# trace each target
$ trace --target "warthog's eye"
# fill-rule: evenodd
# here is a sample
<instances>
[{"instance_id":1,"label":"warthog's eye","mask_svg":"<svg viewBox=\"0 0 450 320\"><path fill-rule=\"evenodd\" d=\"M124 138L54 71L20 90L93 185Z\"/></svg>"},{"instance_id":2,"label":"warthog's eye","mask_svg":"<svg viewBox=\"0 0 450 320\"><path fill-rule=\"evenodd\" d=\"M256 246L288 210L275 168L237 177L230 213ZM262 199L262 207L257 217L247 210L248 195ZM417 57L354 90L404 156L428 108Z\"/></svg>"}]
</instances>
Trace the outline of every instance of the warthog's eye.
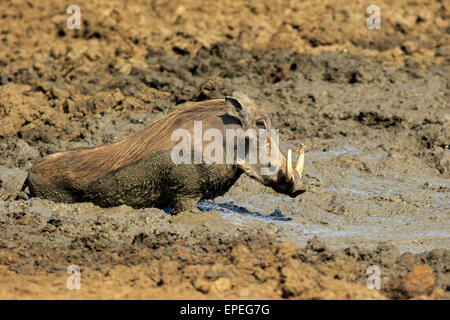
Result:
<instances>
[{"instance_id":1,"label":"warthog's eye","mask_svg":"<svg viewBox=\"0 0 450 320\"><path fill-rule=\"evenodd\" d=\"M256 122L256 126L259 128L264 129L266 128L266 124L264 120L265 119L257 119Z\"/></svg>"}]
</instances>

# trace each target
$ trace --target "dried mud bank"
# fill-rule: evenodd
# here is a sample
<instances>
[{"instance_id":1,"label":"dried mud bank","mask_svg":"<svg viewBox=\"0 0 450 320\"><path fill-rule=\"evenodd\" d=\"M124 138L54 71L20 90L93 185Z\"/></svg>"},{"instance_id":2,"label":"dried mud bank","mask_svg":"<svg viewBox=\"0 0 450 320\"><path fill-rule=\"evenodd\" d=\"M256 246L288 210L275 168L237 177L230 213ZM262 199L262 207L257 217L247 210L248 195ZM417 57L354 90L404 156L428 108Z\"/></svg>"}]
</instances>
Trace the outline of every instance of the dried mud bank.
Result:
<instances>
[{"instance_id":1,"label":"dried mud bank","mask_svg":"<svg viewBox=\"0 0 450 320\"><path fill-rule=\"evenodd\" d=\"M450 71L448 56L448 6L443 2L411 4L407 1L397 1L385 15L382 34L369 33L354 26L361 19L353 14L359 7L364 14L367 3L358 1L352 10L327 4L271 2L263 6L260 1L243 6L237 1L198 8L202 4L152 2L151 19L136 18L149 2L137 0L127 8L117 8L117 3L99 1L95 4L80 2L85 14L82 32L68 33L65 29L65 9L59 2L40 8L21 1L3 4L0 28L5 49L0 51L0 298L273 298L306 299L449 298L450 192ZM145 127L185 102L224 97L234 90L246 92L270 115L274 127L280 129L283 152L303 141L307 148L304 178L308 192L295 200L280 196L244 176L225 196L200 203L201 214L185 213L173 217L158 209L136 210L126 207L103 209L88 203L66 205L29 197L21 188L27 169L47 154L80 146L91 146L115 141ZM82 290L66 290L68 265L80 265L82 272ZM382 290L366 289L366 270L371 264L380 267ZM198 22L221 11L214 25ZM323 26L317 28L317 15Z\"/></svg>"}]
</instances>

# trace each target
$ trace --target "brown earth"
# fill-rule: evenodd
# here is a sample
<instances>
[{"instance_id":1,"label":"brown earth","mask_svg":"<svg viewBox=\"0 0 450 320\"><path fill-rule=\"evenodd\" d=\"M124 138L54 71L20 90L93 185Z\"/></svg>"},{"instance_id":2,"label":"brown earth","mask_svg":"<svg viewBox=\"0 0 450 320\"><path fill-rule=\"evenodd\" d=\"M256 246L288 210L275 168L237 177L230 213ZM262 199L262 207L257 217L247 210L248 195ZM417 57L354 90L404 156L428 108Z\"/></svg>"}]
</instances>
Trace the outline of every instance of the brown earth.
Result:
<instances>
[{"instance_id":1,"label":"brown earth","mask_svg":"<svg viewBox=\"0 0 450 320\"><path fill-rule=\"evenodd\" d=\"M82 30L67 30L66 1L5 1L0 4L0 259L0 298L46 298L257 299L370 299L449 298L450 286L449 228L450 152L450 7L447 1L377 1L381 11L381 30L368 30L366 25L368 1L176 1L119 1L80 1ZM283 150L305 141L307 147L305 177L308 192L294 200L287 200L244 176L224 198L203 204L203 214L184 213L173 217L158 209L135 210L127 207L102 209L89 204L64 205L31 198L20 189L27 169L44 155L78 146L91 146L115 141L146 126L184 102L222 97L238 89L248 94L271 116L274 127L280 129ZM373 264L381 267L381 291L366 289L366 268ZM66 290L68 265L81 266L82 290Z\"/></svg>"}]
</instances>

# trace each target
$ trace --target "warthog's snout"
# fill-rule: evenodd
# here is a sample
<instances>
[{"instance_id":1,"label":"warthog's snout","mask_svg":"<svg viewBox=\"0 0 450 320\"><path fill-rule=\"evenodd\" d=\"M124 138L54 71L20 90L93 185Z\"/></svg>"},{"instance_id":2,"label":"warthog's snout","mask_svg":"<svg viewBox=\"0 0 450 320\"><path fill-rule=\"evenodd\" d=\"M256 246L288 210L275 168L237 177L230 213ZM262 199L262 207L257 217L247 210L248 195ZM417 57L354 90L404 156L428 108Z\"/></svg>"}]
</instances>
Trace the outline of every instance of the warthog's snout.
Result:
<instances>
[{"instance_id":1,"label":"warthog's snout","mask_svg":"<svg viewBox=\"0 0 450 320\"><path fill-rule=\"evenodd\" d=\"M287 158L280 154L280 159L283 163L278 171L275 175L271 177L269 184L276 191L288 195L293 198L307 191L303 184L301 179L302 173L304 166L304 144L301 144L299 150L299 155L296 166L293 169L292 162L292 152L289 148Z\"/></svg>"},{"instance_id":2,"label":"warthog's snout","mask_svg":"<svg viewBox=\"0 0 450 320\"><path fill-rule=\"evenodd\" d=\"M297 184L292 185L291 189L289 190L288 195L293 198L294 198L303 193L307 190L306 189L303 184L299 183L295 183Z\"/></svg>"},{"instance_id":3,"label":"warthog's snout","mask_svg":"<svg viewBox=\"0 0 450 320\"><path fill-rule=\"evenodd\" d=\"M306 187L301 183L294 183L291 188L287 194L291 197L294 198L303 193L306 191Z\"/></svg>"}]
</instances>

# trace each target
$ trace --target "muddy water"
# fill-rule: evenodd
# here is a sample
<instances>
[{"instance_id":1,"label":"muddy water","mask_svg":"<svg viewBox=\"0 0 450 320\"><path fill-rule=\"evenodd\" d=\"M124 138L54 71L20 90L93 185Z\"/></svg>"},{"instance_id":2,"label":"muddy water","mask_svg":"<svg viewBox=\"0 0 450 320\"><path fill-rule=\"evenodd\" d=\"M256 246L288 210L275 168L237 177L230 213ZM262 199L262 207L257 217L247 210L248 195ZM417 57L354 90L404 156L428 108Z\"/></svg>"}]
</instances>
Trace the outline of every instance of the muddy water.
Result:
<instances>
[{"instance_id":1,"label":"muddy water","mask_svg":"<svg viewBox=\"0 0 450 320\"><path fill-rule=\"evenodd\" d=\"M365 173L355 170L336 168L332 175L340 175L339 183L323 185L318 193L329 193L342 200L337 204L323 207L317 200L307 204L308 200L300 201L284 196L249 193L231 190L229 194L211 201L204 201L198 207L203 210L215 210L221 213L208 223L222 226L228 224L249 228L253 225L262 224L274 229L280 240L290 240L300 246L304 246L308 240L315 236L325 240L330 248L337 249L355 245L362 247L374 248L381 243L396 245L401 252L411 252L416 253L438 248L450 248L450 204L447 191L450 187L450 180L410 174L402 174L386 171L382 171L375 174ZM328 181L333 179L328 171L325 176L318 168L340 155L349 154L368 161L381 162L387 154L362 152L355 146L347 145L340 149L334 149L327 152L306 152L307 163L315 163L305 168L306 175L311 180ZM419 210L417 203L422 203ZM306 195L307 199L315 197Z\"/></svg>"},{"instance_id":2,"label":"muddy water","mask_svg":"<svg viewBox=\"0 0 450 320\"><path fill-rule=\"evenodd\" d=\"M225 196L200 202L198 207L203 213L196 214L186 213L172 218L178 230L184 230L186 234L199 225L207 225L209 229L219 232L235 232L240 229L263 228L280 240L285 241L289 240L303 248L312 237L324 239L330 249L340 249L355 245L364 248L374 248L381 244L395 245L400 251L416 253L450 247L450 206L448 196L450 180L422 175L381 170L375 173L365 172L351 168L336 167L330 170L330 166L339 156L348 155L376 166L387 157L387 152L364 152L349 144L344 144L337 148L326 151L316 151L306 152L305 183L308 187L308 192L296 199L277 194L244 176ZM105 214L110 217L133 213L138 216L142 211L126 207L103 209L90 204L55 204L37 199L25 201L30 211L48 219L55 213L66 214L79 221L86 221ZM24 176L18 170L9 170L2 175L13 175ZM8 203L1 201L0 206L5 207ZM168 213L170 209L166 208L166 215L171 218ZM326 195L332 195L331 199Z\"/></svg>"},{"instance_id":3,"label":"muddy water","mask_svg":"<svg viewBox=\"0 0 450 320\"><path fill-rule=\"evenodd\" d=\"M401 252L417 253L441 248L445 249L450 247L450 203L448 197L450 186L450 180L434 176L422 175L417 171L403 172L397 168L393 170L385 164L393 159L389 153L382 150L361 150L359 145L350 145L348 141L335 140L334 147L324 151L314 150L305 153L306 162L303 180L309 191L296 199L280 195L244 176L224 196L200 202L198 208L204 213L185 213L175 217L170 217L170 208L164 208L165 215L174 221L177 230L186 235L194 228L205 224L212 231L233 233L248 229L263 228L281 241L289 240L301 247L314 237L322 238L330 249L340 249L356 245L363 248L375 248L381 244L395 245ZM30 213L36 213L47 219L56 213L81 221L93 220L102 214L111 217L132 214L138 217L142 211L126 207L105 209L86 203L66 205L35 199L24 201ZM2 168L0 175L6 177L5 181L20 181L24 176L23 170ZM364 164L364 171L345 164L347 158ZM295 145L281 142L281 149L285 151ZM0 207L7 208L7 202L0 201ZM167 219L163 219L161 223L167 223ZM150 209L155 211L164 212L158 209ZM384 169L378 167L382 164Z\"/></svg>"}]
</instances>

